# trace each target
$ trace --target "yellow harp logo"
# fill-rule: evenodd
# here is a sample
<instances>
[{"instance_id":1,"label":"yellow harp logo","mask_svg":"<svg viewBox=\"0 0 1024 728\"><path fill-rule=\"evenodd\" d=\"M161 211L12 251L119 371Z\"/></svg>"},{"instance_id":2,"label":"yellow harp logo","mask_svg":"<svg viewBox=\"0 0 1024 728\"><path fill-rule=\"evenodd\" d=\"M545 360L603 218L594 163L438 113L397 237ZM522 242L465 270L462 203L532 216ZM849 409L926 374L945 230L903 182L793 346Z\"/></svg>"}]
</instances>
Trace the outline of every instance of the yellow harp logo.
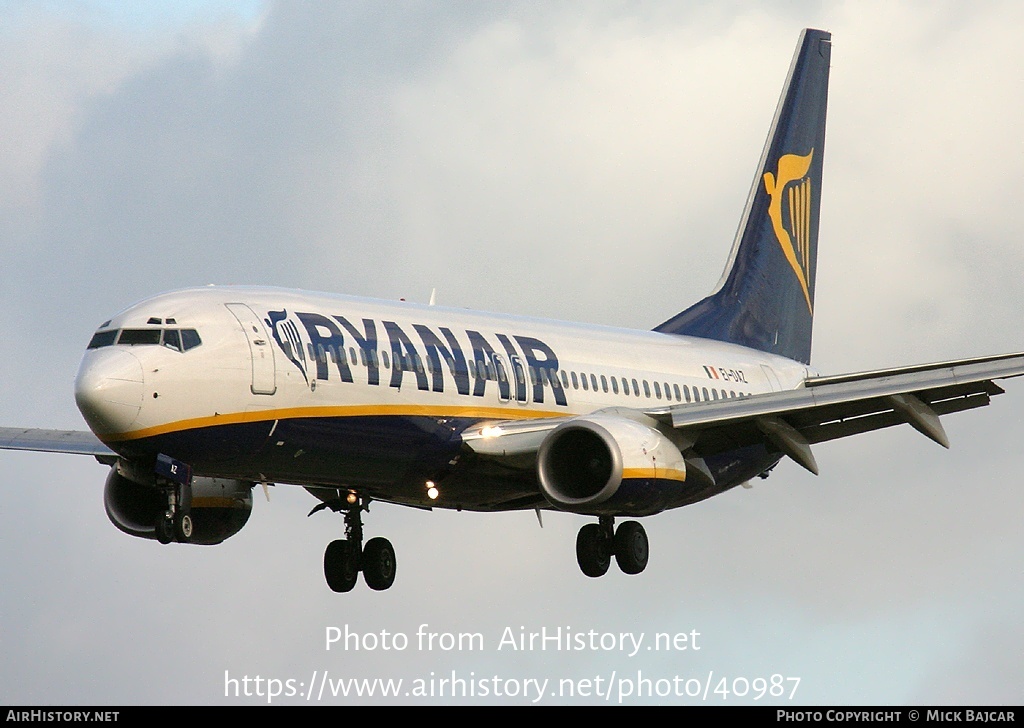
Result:
<instances>
[{"instance_id":1,"label":"yellow harp logo","mask_svg":"<svg viewBox=\"0 0 1024 728\"><path fill-rule=\"evenodd\" d=\"M810 227L812 192L812 181L807 175L814 152L813 148L807 156L789 154L781 156L778 161L777 174L767 172L762 176L766 190L770 198L768 212L777 239L802 288L809 310L813 313L809 290L808 275L810 264ZM788 215L784 221L783 206L785 201Z\"/></svg>"}]
</instances>

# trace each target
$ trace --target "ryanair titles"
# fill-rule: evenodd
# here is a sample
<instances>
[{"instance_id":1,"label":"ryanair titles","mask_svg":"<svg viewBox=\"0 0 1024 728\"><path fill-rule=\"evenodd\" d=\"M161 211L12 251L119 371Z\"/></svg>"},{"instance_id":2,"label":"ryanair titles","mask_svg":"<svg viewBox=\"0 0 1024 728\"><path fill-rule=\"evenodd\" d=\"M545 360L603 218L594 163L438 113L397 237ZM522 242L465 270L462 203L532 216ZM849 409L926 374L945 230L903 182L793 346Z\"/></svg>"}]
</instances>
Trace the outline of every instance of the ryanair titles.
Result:
<instances>
[{"instance_id":1,"label":"ryanair titles","mask_svg":"<svg viewBox=\"0 0 1024 728\"><path fill-rule=\"evenodd\" d=\"M446 374L460 395L484 397L488 387L496 388L500 400L543 403L548 388L555 405L567 406L565 392L557 376L558 358L550 346L535 337L465 330L456 335L448 326L432 327L416 323L400 325L394 321L369 319L351 320L345 316L271 309L264 320L274 340L287 359L299 370L309 386L314 389L316 381L327 381L336 376L343 382L354 382L353 367L366 368L367 385L394 387L413 386L422 391L445 392Z\"/></svg>"}]
</instances>

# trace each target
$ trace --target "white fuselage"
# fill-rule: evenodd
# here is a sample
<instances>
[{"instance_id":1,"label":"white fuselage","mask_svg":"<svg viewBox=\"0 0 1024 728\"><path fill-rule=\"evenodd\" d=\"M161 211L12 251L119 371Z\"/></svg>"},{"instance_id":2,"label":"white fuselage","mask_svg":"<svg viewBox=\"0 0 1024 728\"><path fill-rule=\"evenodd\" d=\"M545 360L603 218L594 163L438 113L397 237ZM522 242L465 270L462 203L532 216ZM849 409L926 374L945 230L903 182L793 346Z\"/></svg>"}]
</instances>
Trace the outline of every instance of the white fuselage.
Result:
<instances>
[{"instance_id":1,"label":"white fuselage","mask_svg":"<svg viewBox=\"0 0 1024 728\"><path fill-rule=\"evenodd\" d=\"M414 304L268 288L208 287L162 294L128 308L102 327L83 358L76 382L76 400L90 426L101 439L127 458L162 452L195 464L199 473L314 485L388 485L449 456L440 445L434 453L431 438L451 439L468 426L484 421L579 415L614 407L644 410L795 388L809 375L803 364L740 346L689 337L517 317Z\"/></svg>"}]
</instances>

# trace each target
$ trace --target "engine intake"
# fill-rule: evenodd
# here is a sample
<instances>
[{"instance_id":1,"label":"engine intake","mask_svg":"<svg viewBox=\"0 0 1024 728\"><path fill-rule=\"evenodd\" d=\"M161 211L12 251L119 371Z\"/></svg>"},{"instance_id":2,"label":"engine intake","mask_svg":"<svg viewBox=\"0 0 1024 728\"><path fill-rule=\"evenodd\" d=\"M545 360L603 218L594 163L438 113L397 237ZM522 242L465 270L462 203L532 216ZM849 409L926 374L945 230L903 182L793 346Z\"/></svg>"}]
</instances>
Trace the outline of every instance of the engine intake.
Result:
<instances>
[{"instance_id":1,"label":"engine intake","mask_svg":"<svg viewBox=\"0 0 1024 728\"><path fill-rule=\"evenodd\" d=\"M552 505L560 509L578 513L602 515L648 515L664 509L685 478L685 464L679 449L654 427L625 416L609 413L597 413L567 421L552 431L542 443L538 453L538 478L544 495Z\"/></svg>"},{"instance_id":2,"label":"engine intake","mask_svg":"<svg viewBox=\"0 0 1024 728\"><path fill-rule=\"evenodd\" d=\"M245 526L252 509L251 484L245 481L215 478L197 477L192 479L190 515L194 527L189 542L204 545L218 544L237 533ZM166 499L158 489L150 485L139 483L122 475L113 467L106 479L104 494L104 505L109 520L122 532L141 538L157 539L156 523L166 510Z\"/></svg>"}]
</instances>

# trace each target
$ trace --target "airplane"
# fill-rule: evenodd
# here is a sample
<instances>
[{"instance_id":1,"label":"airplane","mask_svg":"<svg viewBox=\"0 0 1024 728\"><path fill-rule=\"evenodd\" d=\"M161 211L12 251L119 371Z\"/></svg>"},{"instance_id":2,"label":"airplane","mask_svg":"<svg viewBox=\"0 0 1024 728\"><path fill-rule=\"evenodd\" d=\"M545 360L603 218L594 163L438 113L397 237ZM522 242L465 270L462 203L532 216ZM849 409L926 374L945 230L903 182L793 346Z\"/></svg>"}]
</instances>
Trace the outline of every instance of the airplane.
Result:
<instances>
[{"instance_id":1,"label":"airplane","mask_svg":"<svg viewBox=\"0 0 1024 728\"><path fill-rule=\"evenodd\" d=\"M109 468L103 498L108 519L123 533L164 543L218 544L237 533L248 523L256 485L300 485L319 501L309 514L329 510L344 518L344 537L327 544L323 559L326 584L337 593L351 591L361 575L370 590L387 590L396 578L396 555L387 538L363 539L363 515L374 500L424 509L562 511L589 517L576 536L576 562L587 577L603 576L614 559L621 572L638 575L649 563L649 541L639 518L697 502L769 474L784 457L817 474L812 444L906 423L944 448L950 445L939 416L987 405L1003 390L995 381L1024 374L1024 354L1007 354L833 376L820 375L810 364L831 37L825 30L802 30L722 278L710 295L646 332L424 305L264 287L209 286L165 293L132 305L99 326L87 347L75 380L75 401L91 431L0 428L0 448L90 455Z\"/></svg>"}]
</instances>

